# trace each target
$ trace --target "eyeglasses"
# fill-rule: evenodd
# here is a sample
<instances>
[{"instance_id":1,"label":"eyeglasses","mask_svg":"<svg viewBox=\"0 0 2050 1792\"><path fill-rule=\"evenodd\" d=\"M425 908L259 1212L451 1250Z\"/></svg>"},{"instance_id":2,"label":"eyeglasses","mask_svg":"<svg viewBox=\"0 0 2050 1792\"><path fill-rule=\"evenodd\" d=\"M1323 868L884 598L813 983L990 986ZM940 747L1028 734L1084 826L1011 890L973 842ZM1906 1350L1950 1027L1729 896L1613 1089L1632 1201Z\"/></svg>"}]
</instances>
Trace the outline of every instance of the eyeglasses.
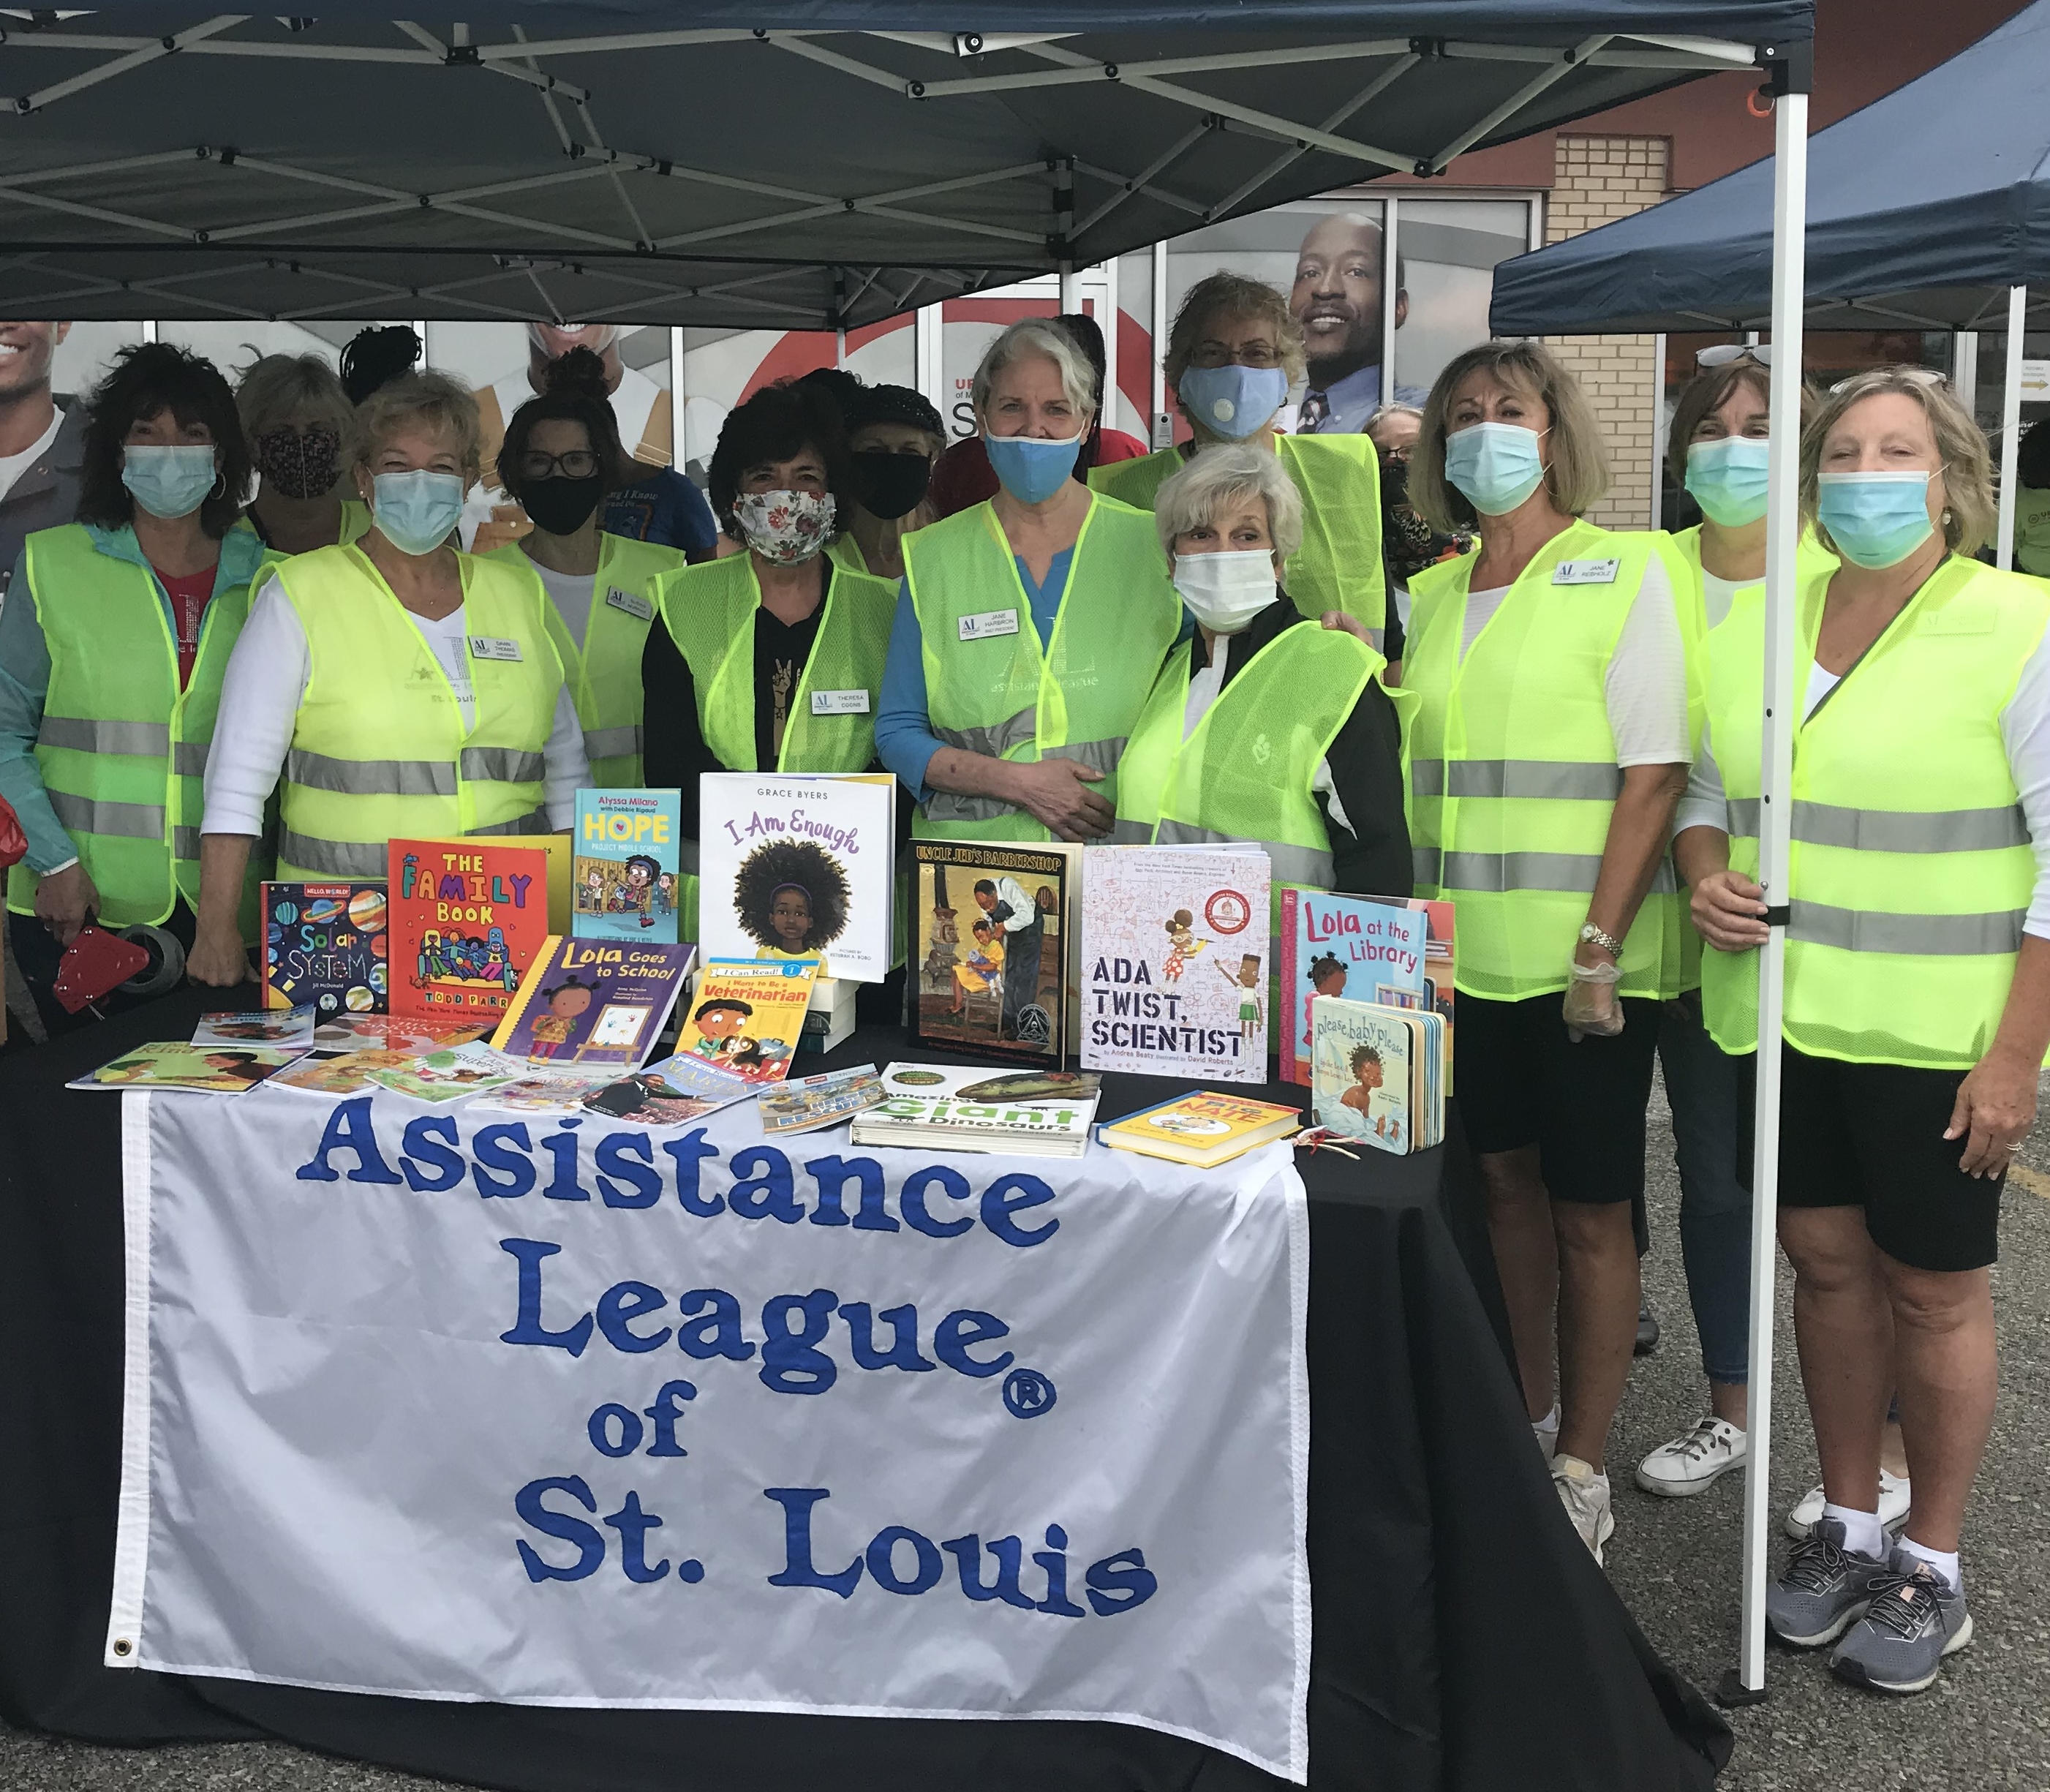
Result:
<instances>
[{"instance_id":1,"label":"eyeglasses","mask_svg":"<svg viewBox=\"0 0 2050 1792\"><path fill-rule=\"evenodd\" d=\"M1235 350L1219 342L1199 343L1191 356L1191 364L1210 370L1233 364L1255 368L1269 368L1280 365L1280 355L1271 344L1258 341L1246 343Z\"/></svg>"},{"instance_id":2,"label":"eyeglasses","mask_svg":"<svg viewBox=\"0 0 2050 1792\"><path fill-rule=\"evenodd\" d=\"M522 454L520 463L522 477L528 481L540 481L556 476L578 481L594 476L599 470L599 458L591 450L583 449L555 455L530 450Z\"/></svg>"},{"instance_id":3,"label":"eyeglasses","mask_svg":"<svg viewBox=\"0 0 2050 1792\"><path fill-rule=\"evenodd\" d=\"M1946 387L1949 384L1948 376L1937 369L1921 366L1896 365L1864 369L1833 384L1828 390L1832 397L1862 383L1877 383L1883 379L1899 379L1913 385L1927 389Z\"/></svg>"},{"instance_id":4,"label":"eyeglasses","mask_svg":"<svg viewBox=\"0 0 2050 1792\"><path fill-rule=\"evenodd\" d=\"M1772 364L1773 352L1770 344L1721 344L1697 350L1696 359L1697 368L1707 369L1725 365L1747 356L1768 368Z\"/></svg>"}]
</instances>

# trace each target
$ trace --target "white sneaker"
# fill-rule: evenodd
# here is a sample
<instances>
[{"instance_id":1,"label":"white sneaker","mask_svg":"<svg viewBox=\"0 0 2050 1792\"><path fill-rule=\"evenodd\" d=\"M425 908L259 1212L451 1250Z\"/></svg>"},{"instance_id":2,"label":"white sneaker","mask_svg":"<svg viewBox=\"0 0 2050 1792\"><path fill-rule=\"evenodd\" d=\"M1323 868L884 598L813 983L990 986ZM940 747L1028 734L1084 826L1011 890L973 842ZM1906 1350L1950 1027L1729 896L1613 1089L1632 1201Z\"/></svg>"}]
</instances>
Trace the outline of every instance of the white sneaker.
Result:
<instances>
[{"instance_id":1,"label":"white sneaker","mask_svg":"<svg viewBox=\"0 0 2050 1792\"><path fill-rule=\"evenodd\" d=\"M1912 1506L1910 1478L1904 1476L1896 1478L1882 1468L1880 1474L1880 1491L1877 1512L1883 1527L1891 1530L1905 1521ZM1783 1527L1787 1535L1798 1541L1806 1539L1822 1516L1826 1502L1824 1487L1818 1482L1787 1513Z\"/></svg>"},{"instance_id":2,"label":"white sneaker","mask_svg":"<svg viewBox=\"0 0 2050 1792\"><path fill-rule=\"evenodd\" d=\"M1603 1561L1604 1546L1615 1530L1608 1478L1605 1473L1598 1473L1581 1459L1561 1452L1552 1459L1552 1477L1562 1504L1575 1529L1600 1566Z\"/></svg>"},{"instance_id":3,"label":"white sneaker","mask_svg":"<svg viewBox=\"0 0 2050 1792\"><path fill-rule=\"evenodd\" d=\"M1557 1451L1561 1413L1560 1404L1555 1400L1545 1420L1530 1421L1534 1437L1542 1455L1548 1463L1554 1459Z\"/></svg>"},{"instance_id":4,"label":"white sneaker","mask_svg":"<svg viewBox=\"0 0 2050 1792\"><path fill-rule=\"evenodd\" d=\"M1748 1456L1748 1434L1725 1421L1710 1416L1701 1419L1691 1432L1653 1451L1638 1465L1635 1477L1637 1486L1650 1494L1673 1498L1690 1497L1705 1491L1727 1471L1744 1466Z\"/></svg>"}]
</instances>

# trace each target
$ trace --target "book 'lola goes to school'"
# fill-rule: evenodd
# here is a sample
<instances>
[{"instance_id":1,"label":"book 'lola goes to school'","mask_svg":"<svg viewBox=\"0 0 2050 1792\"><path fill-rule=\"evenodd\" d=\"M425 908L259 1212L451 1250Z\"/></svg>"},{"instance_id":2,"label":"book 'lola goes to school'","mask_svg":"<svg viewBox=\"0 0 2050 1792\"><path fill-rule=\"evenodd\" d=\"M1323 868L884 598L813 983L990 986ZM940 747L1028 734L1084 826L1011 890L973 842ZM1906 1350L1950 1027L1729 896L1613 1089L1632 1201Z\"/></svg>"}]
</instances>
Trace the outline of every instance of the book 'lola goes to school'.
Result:
<instances>
[{"instance_id":1,"label":"book 'lola goes to school'","mask_svg":"<svg viewBox=\"0 0 2050 1792\"><path fill-rule=\"evenodd\" d=\"M678 939L681 798L676 791L633 789L581 789L578 792L572 881L574 914L571 930L578 937L606 937L675 943Z\"/></svg>"},{"instance_id":2,"label":"book 'lola goes to school'","mask_svg":"<svg viewBox=\"0 0 2050 1792\"><path fill-rule=\"evenodd\" d=\"M514 1002L491 1039L495 1050L562 1072L637 1068L646 1060L683 989L696 953L693 944L551 936L524 977Z\"/></svg>"}]
</instances>

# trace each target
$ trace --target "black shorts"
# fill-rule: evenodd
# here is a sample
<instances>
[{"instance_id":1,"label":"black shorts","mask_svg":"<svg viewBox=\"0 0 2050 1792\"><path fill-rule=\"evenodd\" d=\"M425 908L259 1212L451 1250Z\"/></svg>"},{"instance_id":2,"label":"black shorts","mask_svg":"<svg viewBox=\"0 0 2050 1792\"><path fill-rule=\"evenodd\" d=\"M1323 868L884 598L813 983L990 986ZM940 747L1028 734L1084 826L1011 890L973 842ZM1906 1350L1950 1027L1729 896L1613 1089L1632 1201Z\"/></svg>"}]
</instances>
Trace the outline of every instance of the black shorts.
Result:
<instances>
[{"instance_id":1,"label":"black shorts","mask_svg":"<svg viewBox=\"0 0 2050 1792\"><path fill-rule=\"evenodd\" d=\"M1985 1268L1996 1261L1998 1208L2005 1177L1974 1178L1958 1167L1966 1140L1943 1139L1964 1072L1844 1062L1806 1054L1783 1046L1779 1203L1784 1207L1861 1206L1873 1242L1908 1268L1954 1272Z\"/></svg>"},{"instance_id":2,"label":"black shorts","mask_svg":"<svg viewBox=\"0 0 2050 1792\"><path fill-rule=\"evenodd\" d=\"M1479 1153L1505 1152L1535 1143L1539 1148L1541 1175L1553 1199L1591 1204L1627 1203L1641 1196L1645 1174L1646 1121L1661 1007L1651 999L1623 999L1624 1031L1612 1038L1569 1041L1561 1015L1562 991L1516 1002L1457 995L1455 1017L1455 1090L1470 1148Z\"/></svg>"}]
</instances>

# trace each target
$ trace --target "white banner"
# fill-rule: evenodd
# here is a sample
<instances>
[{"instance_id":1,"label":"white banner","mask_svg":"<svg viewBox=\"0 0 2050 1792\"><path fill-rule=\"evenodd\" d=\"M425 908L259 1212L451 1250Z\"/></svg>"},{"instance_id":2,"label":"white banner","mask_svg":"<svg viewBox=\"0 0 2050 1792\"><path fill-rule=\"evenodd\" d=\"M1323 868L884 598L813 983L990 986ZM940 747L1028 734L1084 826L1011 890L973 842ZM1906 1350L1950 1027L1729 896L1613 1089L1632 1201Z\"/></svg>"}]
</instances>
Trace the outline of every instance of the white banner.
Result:
<instances>
[{"instance_id":1,"label":"white banner","mask_svg":"<svg viewBox=\"0 0 2050 1792\"><path fill-rule=\"evenodd\" d=\"M1303 1186L1285 1148L1270 1146L1207 1175L1097 1147L1078 1162L852 1149L844 1128L765 1146L749 1106L666 1129L434 1108L394 1094L338 1102L261 1088L238 1097L123 1096L129 1267L125 1464L107 1664L399 1696L527 1704L1127 1721L1210 1744L1300 1783L1308 1779L1307 1223Z\"/></svg>"}]
</instances>

